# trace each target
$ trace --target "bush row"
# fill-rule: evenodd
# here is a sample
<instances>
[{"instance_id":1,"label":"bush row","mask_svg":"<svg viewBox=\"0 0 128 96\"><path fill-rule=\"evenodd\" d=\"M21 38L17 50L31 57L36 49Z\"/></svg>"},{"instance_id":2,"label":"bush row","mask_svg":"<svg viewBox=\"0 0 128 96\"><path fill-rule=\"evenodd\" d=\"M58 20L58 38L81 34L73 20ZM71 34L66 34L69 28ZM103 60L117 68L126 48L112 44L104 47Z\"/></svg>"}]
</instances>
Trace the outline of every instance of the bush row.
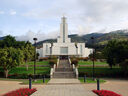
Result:
<instances>
[{"instance_id":1,"label":"bush row","mask_svg":"<svg viewBox=\"0 0 128 96\"><path fill-rule=\"evenodd\" d=\"M57 57L56 56L52 56L50 57L41 57L40 56L39 61L44 61L53 59L57 59Z\"/></svg>"},{"instance_id":2,"label":"bush row","mask_svg":"<svg viewBox=\"0 0 128 96\"><path fill-rule=\"evenodd\" d=\"M128 74L127 76L123 74L125 73L122 71L118 71L120 72L116 72L108 73L109 72L105 73L96 73L95 71L95 77L100 78L107 77L109 77L114 78L112 77L117 78L121 78L128 77ZM79 77L84 77L86 75L88 77L92 77L92 72L79 72Z\"/></svg>"},{"instance_id":3,"label":"bush row","mask_svg":"<svg viewBox=\"0 0 128 96\"><path fill-rule=\"evenodd\" d=\"M49 74L36 74L34 78L34 75L22 74L12 74L8 76L8 78L17 79L28 79L29 77L33 78L42 79L43 76L45 76L45 78L50 78Z\"/></svg>"}]
</instances>

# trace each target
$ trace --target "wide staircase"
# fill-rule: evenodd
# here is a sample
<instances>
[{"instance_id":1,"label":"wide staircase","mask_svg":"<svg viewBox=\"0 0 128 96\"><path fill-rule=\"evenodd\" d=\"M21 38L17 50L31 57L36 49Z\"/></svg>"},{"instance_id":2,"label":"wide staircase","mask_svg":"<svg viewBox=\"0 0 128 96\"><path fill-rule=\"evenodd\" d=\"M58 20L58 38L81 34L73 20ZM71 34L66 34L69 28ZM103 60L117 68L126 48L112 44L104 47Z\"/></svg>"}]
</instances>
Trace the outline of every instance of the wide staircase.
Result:
<instances>
[{"instance_id":1,"label":"wide staircase","mask_svg":"<svg viewBox=\"0 0 128 96\"><path fill-rule=\"evenodd\" d=\"M68 60L69 59L63 59L59 61L59 65L58 65L56 69L55 67L55 72L53 74L53 78L75 78L76 77L74 71L73 73L73 69Z\"/></svg>"}]
</instances>

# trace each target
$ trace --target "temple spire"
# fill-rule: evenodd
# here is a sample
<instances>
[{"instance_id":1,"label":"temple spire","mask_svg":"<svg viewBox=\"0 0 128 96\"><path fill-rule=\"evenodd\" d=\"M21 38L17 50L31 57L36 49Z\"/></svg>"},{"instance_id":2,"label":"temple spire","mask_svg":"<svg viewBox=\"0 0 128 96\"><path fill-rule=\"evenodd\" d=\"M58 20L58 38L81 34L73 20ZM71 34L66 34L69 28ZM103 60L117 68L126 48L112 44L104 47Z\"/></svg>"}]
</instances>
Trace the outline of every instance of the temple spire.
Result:
<instances>
[{"instance_id":1,"label":"temple spire","mask_svg":"<svg viewBox=\"0 0 128 96\"><path fill-rule=\"evenodd\" d=\"M67 43L65 42L70 42L69 38L68 37L68 26L66 18L67 19L64 15L61 17L60 31L60 39L59 37L58 42Z\"/></svg>"}]
</instances>

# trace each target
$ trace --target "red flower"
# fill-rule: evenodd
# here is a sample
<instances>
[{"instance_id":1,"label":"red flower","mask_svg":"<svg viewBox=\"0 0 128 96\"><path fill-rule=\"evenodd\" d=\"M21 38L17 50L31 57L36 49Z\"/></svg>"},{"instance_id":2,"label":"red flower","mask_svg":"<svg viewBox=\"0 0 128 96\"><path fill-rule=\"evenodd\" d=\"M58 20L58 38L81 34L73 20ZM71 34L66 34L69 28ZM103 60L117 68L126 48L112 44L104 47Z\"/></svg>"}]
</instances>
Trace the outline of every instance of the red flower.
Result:
<instances>
[{"instance_id":1,"label":"red flower","mask_svg":"<svg viewBox=\"0 0 128 96\"><path fill-rule=\"evenodd\" d=\"M92 90L93 92L100 96L123 96L121 95L120 95L114 92L107 90Z\"/></svg>"},{"instance_id":2,"label":"red flower","mask_svg":"<svg viewBox=\"0 0 128 96\"><path fill-rule=\"evenodd\" d=\"M4 96L29 96L35 92L36 91L37 91L34 87L33 89L25 88L21 88L19 89L18 89L14 91L12 91L3 95Z\"/></svg>"}]
</instances>

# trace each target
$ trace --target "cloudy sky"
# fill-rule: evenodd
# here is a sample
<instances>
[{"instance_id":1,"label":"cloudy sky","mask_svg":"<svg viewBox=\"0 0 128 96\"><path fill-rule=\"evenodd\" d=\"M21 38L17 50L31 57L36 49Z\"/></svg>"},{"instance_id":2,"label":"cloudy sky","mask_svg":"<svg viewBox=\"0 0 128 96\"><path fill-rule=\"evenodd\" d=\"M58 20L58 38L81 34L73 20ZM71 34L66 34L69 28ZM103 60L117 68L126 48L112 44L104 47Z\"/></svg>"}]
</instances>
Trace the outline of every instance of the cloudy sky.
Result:
<instances>
[{"instance_id":1,"label":"cloudy sky","mask_svg":"<svg viewBox=\"0 0 128 96\"><path fill-rule=\"evenodd\" d=\"M101 32L103 33L108 32L114 30L124 29L128 29L128 0L0 0L0 37L3 36L10 34L10 35L17 36L17 39L22 40L28 40L32 41L32 37L37 37L39 41L48 38L54 38L58 36L59 34L60 19L63 15L64 13L67 18L69 27L69 34L86 34L94 32Z\"/></svg>"}]
</instances>

